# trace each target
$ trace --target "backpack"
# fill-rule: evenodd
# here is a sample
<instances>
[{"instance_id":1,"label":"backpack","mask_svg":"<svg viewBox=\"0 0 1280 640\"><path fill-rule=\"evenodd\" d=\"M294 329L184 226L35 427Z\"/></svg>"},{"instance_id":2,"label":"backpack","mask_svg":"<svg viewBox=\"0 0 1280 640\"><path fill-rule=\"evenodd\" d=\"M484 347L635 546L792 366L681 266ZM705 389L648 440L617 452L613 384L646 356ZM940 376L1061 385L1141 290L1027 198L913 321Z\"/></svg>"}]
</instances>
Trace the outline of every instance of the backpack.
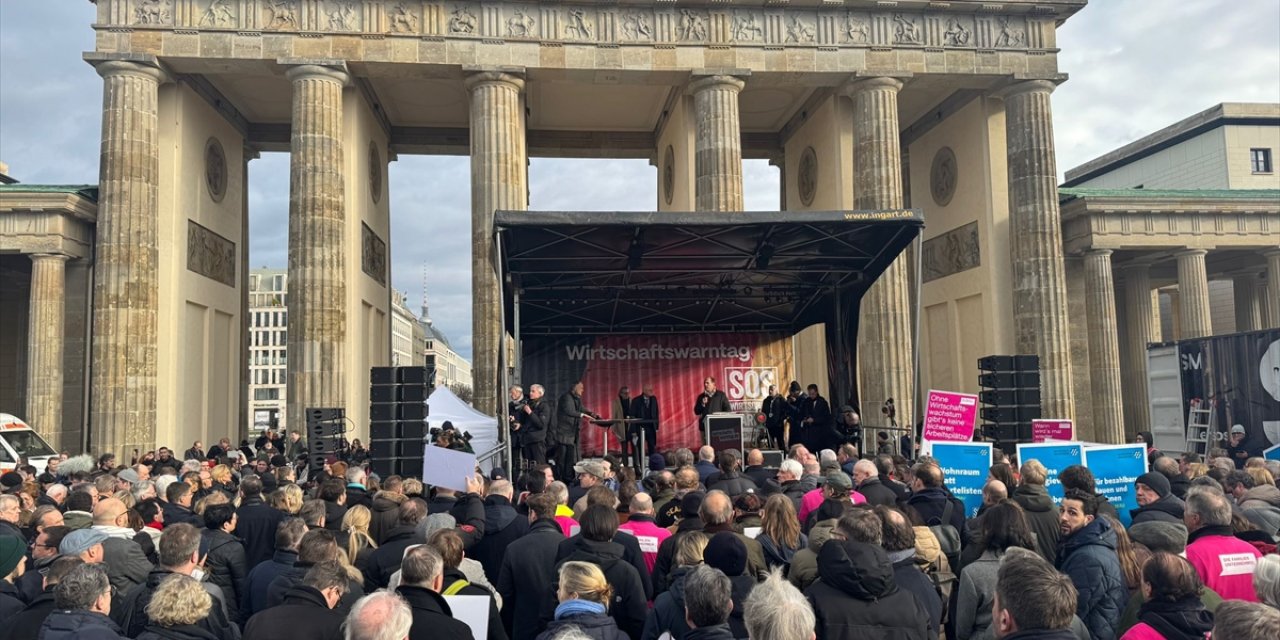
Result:
<instances>
[{"instance_id":1,"label":"backpack","mask_svg":"<svg viewBox=\"0 0 1280 640\"><path fill-rule=\"evenodd\" d=\"M937 524L929 524L929 528L938 540L941 549L951 567L959 566L959 562L961 550L961 539L960 534L954 526L950 524L954 506L954 502L951 498L947 498L941 518L941 522Z\"/></svg>"},{"instance_id":2,"label":"backpack","mask_svg":"<svg viewBox=\"0 0 1280 640\"><path fill-rule=\"evenodd\" d=\"M460 578L452 583L441 592L441 595L446 596L456 595L463 589L471 585L469 581Z\"/></svg>"}]
</instances>

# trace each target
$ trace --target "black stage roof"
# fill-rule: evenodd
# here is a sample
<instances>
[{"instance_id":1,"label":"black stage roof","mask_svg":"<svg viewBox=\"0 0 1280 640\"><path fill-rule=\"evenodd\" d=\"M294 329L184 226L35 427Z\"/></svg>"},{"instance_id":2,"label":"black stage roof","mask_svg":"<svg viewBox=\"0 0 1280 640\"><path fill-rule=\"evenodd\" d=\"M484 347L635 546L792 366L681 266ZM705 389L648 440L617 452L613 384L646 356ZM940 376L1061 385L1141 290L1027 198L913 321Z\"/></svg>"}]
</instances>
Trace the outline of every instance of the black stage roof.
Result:
<instances>
[{"instance_id":1,"label":"black stage roof","mask_svg":"<svg viewBox=\"0 0 1280 640\"><path fill-rule=\"evenodd\" d=\"M724 331L795 331L815 323L831 321L837 298L852 305L919 233L924 224L918 209L878 211L787 212L587 212L497 211L494 223L509 326L519 325L517 335L592 335Z\"/></svg>"}]
</instances>

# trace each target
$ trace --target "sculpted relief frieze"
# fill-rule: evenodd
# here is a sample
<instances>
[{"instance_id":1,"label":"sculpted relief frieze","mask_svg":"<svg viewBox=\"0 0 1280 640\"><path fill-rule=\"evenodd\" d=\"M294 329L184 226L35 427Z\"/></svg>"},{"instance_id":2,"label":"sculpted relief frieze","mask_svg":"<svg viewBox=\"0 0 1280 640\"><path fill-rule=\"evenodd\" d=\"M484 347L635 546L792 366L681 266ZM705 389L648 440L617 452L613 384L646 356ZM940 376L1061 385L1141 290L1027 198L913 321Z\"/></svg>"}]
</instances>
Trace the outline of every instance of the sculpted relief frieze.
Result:
<instances>
[{"instance_id":1,"label":"sculpted relief frieze","mask_svg":"<svg viewBox=\"0 0 1280 640\"><path fill-rule=\"evenodd\" d=\"M786 8L726 6L674 6L670 3L637 4L605 3L454 2L431 0L99 0L99 4L109 6L103 27L192 31L284 32L310 36L351 33L375 36L530 41L550 43L647 44L655 46L718 45L746 47L897 48L998 50L1003 49L1040 50L1053 47L1054 16L997 13L914 12L898 9L857 11L841 8Z\"/></svg>"}]
</instances>

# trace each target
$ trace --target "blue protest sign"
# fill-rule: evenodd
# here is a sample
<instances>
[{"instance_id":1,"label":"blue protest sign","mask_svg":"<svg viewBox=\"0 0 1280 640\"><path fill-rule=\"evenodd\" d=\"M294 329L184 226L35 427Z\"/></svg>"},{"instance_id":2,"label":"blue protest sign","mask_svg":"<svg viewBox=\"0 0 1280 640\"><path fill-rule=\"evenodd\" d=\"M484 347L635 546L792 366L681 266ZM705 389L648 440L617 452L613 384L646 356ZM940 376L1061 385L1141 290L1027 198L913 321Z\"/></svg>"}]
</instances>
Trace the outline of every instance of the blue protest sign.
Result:
<instances>
[{"instance_id":1,"label":"blue protest sign","mask_svg":"<svg viewBox=\"0 0 1280 640\"><path fill-rule=\"evenodd\" d=\"M946 485L953 495L964 503L966 518L974 517L982 504L982 491L991 465L992 443L976 443L934 442L932 446L932 455L938 463L944 474Z\"/></svg>"},{"instance_id":2,"label":"blue protest sign","mask_svg":"<svg viewBox=\"0 0 1280 640\"><path fill-rule=\"evenodd\" d=\"M1046 480L1046 488L1050 496L1056 501L1060 501L1063 495L1063 489L1058 477L1061 471L1069 466L1083 464L1083 445L1076 442L1067 443L1045 443L1041 444L1021 443L1017 444L1017 459L1020 464L1024 464L1033 459L1037 460L1047 469Z\"/></svg>"},{"instance_id":3,"label":"blue protest sign","mask_svg":"<svg viewBox=\"0 0 1280 640\"><path fill-rule=\"evenodd\" d=\"M1127 527L1131 522L1130 511L1138 508L1135 482L1138 477L1147 471L1146 447L1143 443L1121 445L1103 445L1084 448L1084 465L1089 468L1095 478L1097 492L1106 498L1115 508L1123 524Z\"/></svg>"},{"instance_id":4,"label":"blue protest sign","mask_svg":"<svg viewBox=\"0 0 1280 640\"><path fill-rule=\"evenodd\" d=\"M1280 445L1276 445L1266 449L1263 453L1263 457L1268 460L1280 460Z\"/></svg>"}]
</instances>

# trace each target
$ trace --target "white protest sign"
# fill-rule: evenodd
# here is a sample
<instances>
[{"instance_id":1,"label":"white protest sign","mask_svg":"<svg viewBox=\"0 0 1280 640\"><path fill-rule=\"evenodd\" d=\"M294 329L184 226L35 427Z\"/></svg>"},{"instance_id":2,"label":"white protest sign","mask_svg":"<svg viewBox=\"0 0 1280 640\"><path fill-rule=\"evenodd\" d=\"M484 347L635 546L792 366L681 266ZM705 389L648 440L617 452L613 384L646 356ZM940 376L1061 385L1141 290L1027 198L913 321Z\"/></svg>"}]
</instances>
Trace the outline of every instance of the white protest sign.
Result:
<instances>
[{"instance_id":1,"label":"white protest sign","mask_svg":"<svg viewBox=\"0 0 1280 640\"><path fill-rule=\"evenodd\" d=\"M422 481L429 485L438 486L461 491L467 491L466 479L474 477L476 460L475 454L452 450L442 447L427 445L424 450Z\"/></svg>"},{"instance_id":2,"label":"white protest sign","mask_svg":"<svg viewBox=\"0 0 1280 640\"><path fill-rule=\"evenodd\" d=\"M474 595L452 595L450 596L443 596L451 611L453 618L466 624L472 629L472 638L488 638L489 610L490 597Z\"/></svg>"}]
</instances>

